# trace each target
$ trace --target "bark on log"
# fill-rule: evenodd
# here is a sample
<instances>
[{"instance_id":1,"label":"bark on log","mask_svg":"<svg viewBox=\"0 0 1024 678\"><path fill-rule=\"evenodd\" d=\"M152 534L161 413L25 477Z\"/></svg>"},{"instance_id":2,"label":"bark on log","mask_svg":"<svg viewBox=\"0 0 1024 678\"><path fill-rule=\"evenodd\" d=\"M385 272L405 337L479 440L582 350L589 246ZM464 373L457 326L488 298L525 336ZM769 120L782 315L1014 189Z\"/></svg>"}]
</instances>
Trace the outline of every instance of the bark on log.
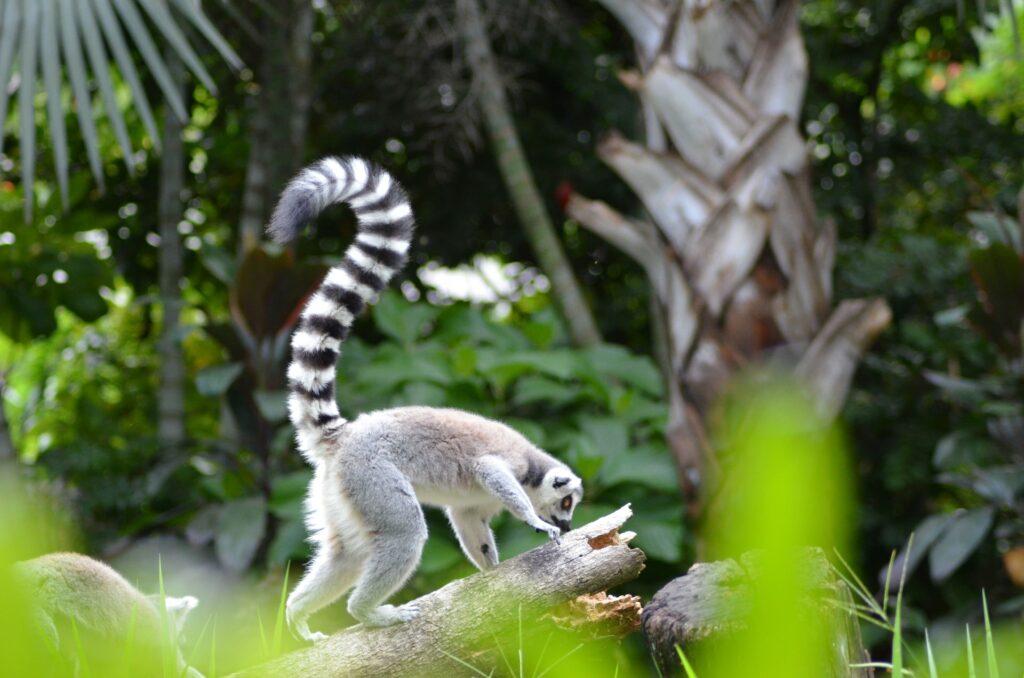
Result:
<instances>
[{"instance_id":1,"label":"bark on log","mask_svg":"<svg viewBox=\"0 0 1024 678\"><path fill-rule=\"evenodd\" d=\"M627 545L635 533L618 531L632 513L629 505L563 536L560 544L548 543L501 564L497 568L459 580L419 599L420 616L411 622L384 628L351 627L313 646L240 673L236 677L301 675L305 678L335 676L462 675L468 670L461 662L493 643L493 633L520 620L535 619L542 613L579 596L599 592L634 579L644 567L645 553ZM622 607L638 610L637 604Z\"/></svg>"},{"instance_id":2,"label":"bark on log","mask_svg":"<svg viewBox=\"0 0 1024 678\"><path fill-rule=\"evenodd\" d=\"M746 630L752 607L758 597L758 558L753 554L745 554L739 561L727 560L694 564L687 574L672 581L655 594L642 614L642 627L656 662L666 677L682 672L675 646L680 646L691 660L695 654L714 662L716 643L733 639ZM874 674L870 668L851 668L851 665L870 661L861 637L858 619L849 610L853 609L852 597L845 584L834 576L821 549L809 549L802 563L801 581L806 582L809 602L827 606L821 617L833 631L827 669L822 678L869 678Z\"/></svg>"}]
</instances>

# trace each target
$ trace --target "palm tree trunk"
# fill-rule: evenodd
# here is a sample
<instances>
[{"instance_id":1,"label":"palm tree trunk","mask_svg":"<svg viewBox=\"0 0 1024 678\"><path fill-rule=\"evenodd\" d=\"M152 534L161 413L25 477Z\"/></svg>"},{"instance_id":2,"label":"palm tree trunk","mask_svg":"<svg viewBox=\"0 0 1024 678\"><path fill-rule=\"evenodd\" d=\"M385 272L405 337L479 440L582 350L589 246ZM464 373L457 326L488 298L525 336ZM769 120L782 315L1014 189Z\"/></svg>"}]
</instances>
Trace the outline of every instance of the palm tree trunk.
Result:
<instances>
[{"instance_id":1,"label":"palm tree trunk","mask_svg":"<svg viewBox=\"0 0 1024 678\"><path fill-rule=\"evenodd\" d=\"M567 325L573 342L581 347L601 342L599 331L559 241L535 182L517 133L477 0L458 0L459 32L464 43L465 55L473 74L474 84L478 89L481 109L488 134L504 183L512 198L515 210L543 270L550 277L555 300Z\"/></svg>"},{"instance_id":2,"label":"palm tree trunk","mask_svg":"<svg viewBox=\"0 0 1024 678\"><path fill-rule=\"evenodd\" d=\"M163 319L159 343L161 360L158 396L158 439L163 447L179 447L184 441L186 433L184 403L185 371L183 353L179 338L179 321L183 304L179 285L183 270L183 252L177 226L183 217L182 194L184 183L184 152L182 140L184 125L168 107L164 114L163 149L160 164L160 183L158 201L158 219L161 244L159 251L159 288L163 311ZM168 67L174 81L182 92L185 75L184 67L177 55L168 50Z\"/></svg>"},{"instance_id":3,"label":"palm tree trunk","mask_svg":"<svg viewBox=\"0 0 1024 678\"><path fill-rule=\"evenodd\" d=\"M798 124L807 78L807 58L799 28L799 0L679 0L670 7L659 0L599 0L619 20L637 44L639 71L620 74L620 79L638 94L644 114L646 143L635 143L614 134L598 146L598 154L634 190L647 212L644 219L630 219L603 203L574 195L568 205L568 214L633 257L646 271L660 310L654 314L667 335L669 359L665 361L670 410L668 432L691 517L703 512L703 496L716 485L716 457L706 435L708 415L735 373L772 355L791 355L795 376L807 386L823 419L837 416L861 355L890 321L891 314L883 299L847 300L833 311L831 282L836 236L834 224L818 221L813 203L809 162Z\"/></svg>"}]
</instances>

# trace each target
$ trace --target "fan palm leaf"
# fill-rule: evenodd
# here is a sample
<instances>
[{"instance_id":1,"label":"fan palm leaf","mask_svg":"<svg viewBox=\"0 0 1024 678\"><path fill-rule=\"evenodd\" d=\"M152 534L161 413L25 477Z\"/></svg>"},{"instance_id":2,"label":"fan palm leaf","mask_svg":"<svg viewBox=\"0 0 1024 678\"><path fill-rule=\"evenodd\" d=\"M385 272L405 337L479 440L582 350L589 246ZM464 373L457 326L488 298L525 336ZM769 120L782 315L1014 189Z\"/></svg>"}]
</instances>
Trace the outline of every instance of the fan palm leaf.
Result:
<instances>
[{"instance_id":1,"label":"fan palm leaf","mask_svg":"<svg viewBox=\"0 0 1024 678\"><path fill-rule=\"evenodd\" d=\"M187 115L154 34L178 55L203 86L215 94L217 87L186 35L186 26L198 33L234 69L242 68L241 60L201 10L198 0L0 0L0 154L3 150L3 123L7 120L12 93L16 92L22 186L24 191L26 221L31 220L36 162L36 106L45 106L58 186L65 208L68 204L69 149L62 97L66 83L76 111L91 172L100 188L104 187L99 138L93 113L101 105L130 174L134 172L132 139L116 95L113 69L131 94L131 104L155 147L160 148L154 113L143 87L143 74L136 68L132 53L138 53L174 115L185 122ZM41 77L42 98L37 100ZM93 102L92 86L98 101Z\"/></svg>"}]
</instances>

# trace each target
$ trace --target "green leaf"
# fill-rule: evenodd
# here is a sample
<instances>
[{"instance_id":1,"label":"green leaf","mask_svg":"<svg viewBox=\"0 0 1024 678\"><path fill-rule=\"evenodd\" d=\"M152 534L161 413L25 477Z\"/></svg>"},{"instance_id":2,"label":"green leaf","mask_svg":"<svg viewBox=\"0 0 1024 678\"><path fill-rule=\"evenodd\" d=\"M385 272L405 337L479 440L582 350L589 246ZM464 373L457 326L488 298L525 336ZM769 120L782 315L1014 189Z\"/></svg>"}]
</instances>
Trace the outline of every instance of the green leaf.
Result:
<instances>
[{"instance_id":1,"label":"green leaf","mask_svg":"<svg viewBox=\"0 0 1024 678\"><path fill-rule=\"evenodd\" d=\"M206 368L196 374L196 386L199 393L205 396L220 396L227 392L231 385L243 371L243 366L239 363L227 363Z\"/></svg>"},{"instance_id":2,"label":"green leaf","mask_svg":"<svg viewBox=\"0 0 1024 678\"><path fill-rule=\"evenodd\" d=\"M405 346L411 346L420 337L427 325L435 321L439 312L437 308L424 303L414 304L408 302L398 293L393 290L387 290L381 296L378 302L373 308L373 318L377 327L383 332Z\"/></svg>"},{"instance_id":3,"label":"green leaf","mask_svg":"<svg viewBox=\"0 0 1024 678\"><path fill-rule=\"evenodd\" d=\"M11 69L14 62L14 57L21 21L20 10L20 3L8 1L4 3L3 14L0 18L0 83L8 83L10 79ZM3 122L6 121L9 101L8 87L0 85L0 154L3 150L4 135L2 131Z\"/></svg>"},{"instance_id":4,"label":"green leaf","mask_svg":"<svg viewBox=\"0 0 1024 678\"><path fill-rule=\"evenodd\" d=\"M968 511L956 513L952 521L943 532L941 536L932 547L929 554L929 567L932 580L938 582L945 580L976 550L990 530L994 516L993 507L984 507Z\"/></svg>"},{"instance_id":5,"label":"green leaf","mask_svg":"<svg viewBox=\"0 0 1024 678\"><path fill-rule=\"evenodd\" d=\"M26 223L31 221L35 199L34 190L36 152L35 141L34 97L36 92L36 85L39 21L39 5L35 2L29 2L25 7L26 11L22 31L20 62L19 112L21 136L20 141L22 172L22 186L25 200L24 211Z\"/></svg>"},{"instance_id":6,"label":"green leaf","mask_svg":"<svg viewBox=\"0 0 1024 678\"><path fill-rule=\"evenodd\" d=\"M601 457L606 460L629 454L630 447L628 430L623 422L615 418L583 416L578 419L582 431L592 442L591 448Z\"/></svg>"},{"instance_id":7,"label":"green leaf","mask_svg":"<svg viewBox=\"0 0 1024 678\"><path fill-rule=\"evenodd\" d=\"M629 482L667 493L676 492L678 488L675 465L666 450L649 447L623 451L622 454L608 456L598 475L601 483L606 486Z\"/></svg>"},{"instance_id":8,"label":"green leaf","mask_svg":"<svg viewBox=\"0 0 1024 678\"><path fill-rule=\"evenodd\" d=\"M614 378L631 385L653 396L661 396L663 388L663 379L659 370L649 358L635 355L620 346L605 344L588 349L585 354L595 371L604 376Z\"/></svg>"},{"instance_id":9,"label":"green leaf","mask_svg":"<svg viewBox=\"0 0 1024 678\"><path fill-rule=\"evenodd\" d=\"M631 527L637 534L634 544L643 551L651 559L672 563L678 562L682 559L684 531L681 518L677 520L654 520L642 517L638 512L631 520Z\"/></svg>"},{"instance_id":10,"label":"green leaf","mask_svg":"<svg viewBox=\"0 0 1024 678\"><path fill-rule=\"evenodd\" d=\"M891 582L894 587L898 584L899 579L909 577L927 553L929 548L938 538L955 517L955 513L945 513L929 516L917 526L913 532L913 541L901 550L894 562L893 571L899 575Z\"/></svg>"},{"instance_id":11,"label":"green leaf","mask_svg":"<svg viewBox=\"0 0 1024 678\"><path fill-rule=\"evenodd\" d=\"M559 379L568 379L573 376L578 364L579 355L569 350L544 352L536 351L518 351L512 352L481 349L478 353L478 370L501 389L523 374L538 373Z\"/></svg>"},{"instance_id":12,"label":"green leaf","mask_svg":"<svg viewBox=\"0 0 1024 678\"><path fill-rule=\"evenodd\" d=\"M581 392L580 386L571 386L559 381L536 375L528 375L521 378L516 382L512 399L512 403L520 407L542 403L551 408L561 408L579 399Z\"/></svg>"},{"instance_id":13,"label":"green leaf","mask_svg":"<svg viewBox=\"0 0 1024 678\"><path fill-rule=\"evenodd\" d=\"M461 560L463 556L460 549L449 539L440 535L432 535L425 544L419 570L425 574L432 574L444 571L451 567Z\"/></svg>"},{"instance_id":14,"label":"green leaf","mask_svg":"<svg viewBox=\"0 0 1024 678\"><path fill-rule=\"evenodd\" d=\"M288 404L287 406L288 392L285 390L276 390L272 391L258 390L252 393L257 406L262 416L270 423L279 423L285 421L288 417Z\"/></svg>"},{"instance_id":15,"label":"green leaf","mask_svg":"<svg viewBox=\"0 0 1024 678\"><path fill-rule=\"evenodd\" d=\"M263 499L258 496L229 502L224 505L218 520L215 542L215 551L218 559L227 569L238 572L245 570L251 564L265 533L267 521L267 508Z\"/></svg>"},{"instance_id":16,"label":"green leaf","mask_svg":"<svg viewBox=\"0 0 1024 678\"><path fill-rule=\"evenodd\" d=\"M307 539L307 532L304 523L300 520L287 520L279 525L274 538L271 542L267 554L268 565L275 566L282 566L289 560L295 558L302 558L307 557L311 549Z\"/></svg>"}]
</instances>

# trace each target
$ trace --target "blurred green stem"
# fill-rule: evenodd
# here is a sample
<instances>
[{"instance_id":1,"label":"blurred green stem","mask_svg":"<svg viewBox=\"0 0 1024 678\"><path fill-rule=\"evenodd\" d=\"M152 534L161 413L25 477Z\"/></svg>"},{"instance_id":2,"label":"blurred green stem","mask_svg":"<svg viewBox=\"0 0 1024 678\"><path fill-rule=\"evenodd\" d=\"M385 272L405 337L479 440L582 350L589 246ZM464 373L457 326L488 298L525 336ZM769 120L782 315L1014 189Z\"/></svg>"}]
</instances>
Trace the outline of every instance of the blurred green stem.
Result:
<instances>
[{"instance_id":1,"label":"blurred green stem","mask_svg":"<svg viewBox=\"0 0 1024 678\"><path fill-rule=\"evenodd\" d=\"M184 361L179 335L179 322L183 303L179 286L183 269L183 252L177 226L183 217L184 155L182 136L184 126L168 105L164 117L163 145L164 150L160 163L160 181L158 201L158 218L161 243L159 250L159 286L163 312L160 341L160 382L158 394L158 439L163 447L177 447L185 440L184 381ZM186 74L183 64L176 54L168 50L168 68L180 95Z\"/></svg>"}]
</instances>

